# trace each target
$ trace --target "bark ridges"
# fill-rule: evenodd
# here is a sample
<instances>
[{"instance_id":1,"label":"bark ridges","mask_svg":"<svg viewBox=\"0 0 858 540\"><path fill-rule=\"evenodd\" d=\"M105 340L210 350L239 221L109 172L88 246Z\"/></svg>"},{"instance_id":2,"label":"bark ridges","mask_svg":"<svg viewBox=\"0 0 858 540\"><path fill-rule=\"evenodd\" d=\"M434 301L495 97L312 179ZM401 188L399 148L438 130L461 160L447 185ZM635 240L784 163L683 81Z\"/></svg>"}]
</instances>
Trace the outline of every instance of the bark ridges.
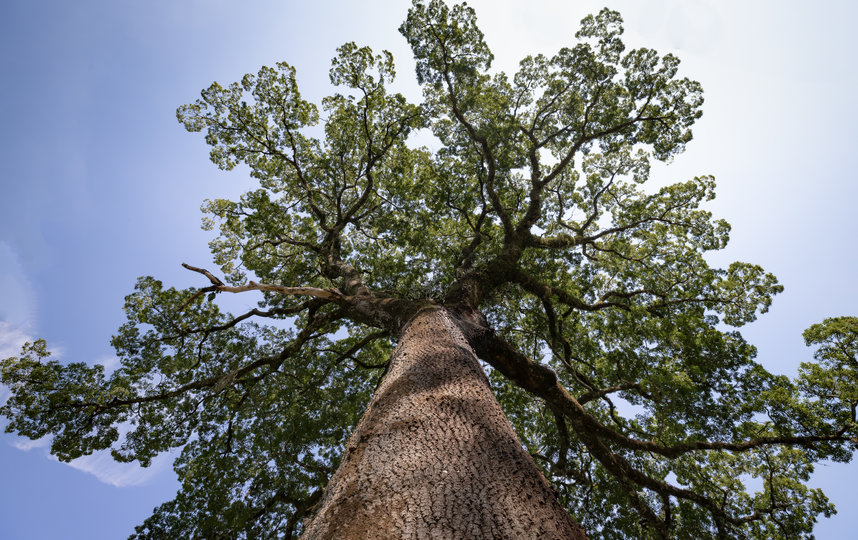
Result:
<instances>
[{"instance_id":1,"label":"bark ridges","mask_svg":"<svg viewBox=\"0 0 858 540\"><path fill-rule=\"evenodd\" d=\"M492 538L525 539L575 539L587 537L561 505L529 455L525 452L490 389L486 377L469 344L444 308L422 310L408 325L391 360L390 369L348 443L342 463L331 480L314 516L307 521L303 538L309 539Z\"/></svg>"}]
</instances>

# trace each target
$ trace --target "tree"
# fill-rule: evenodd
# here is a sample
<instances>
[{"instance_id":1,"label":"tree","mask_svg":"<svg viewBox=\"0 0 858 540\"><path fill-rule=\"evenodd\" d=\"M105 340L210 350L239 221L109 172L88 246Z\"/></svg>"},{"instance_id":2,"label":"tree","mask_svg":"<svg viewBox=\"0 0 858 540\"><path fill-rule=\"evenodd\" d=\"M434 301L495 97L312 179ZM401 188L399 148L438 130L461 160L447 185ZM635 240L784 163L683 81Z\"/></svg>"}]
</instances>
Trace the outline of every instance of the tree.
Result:
<instances>
[{"instance_id":1,"label":"tree","mask_svg":"<svg viewBox=\"0 0 858 540\"><path fill-rule=\"evenodd\" d=\"M34 438L53 433L53 452L64 460L116 444L115 457L147 463L157 452L182 447L176 466L184 488L137 531L139 536L290 536L315 509L314 528L347 472L320 498L334 471L414 425L367 427L369 415L345 444L365 408L392 410L380 401L406 366L402 360L434 346L466 352L453 364L465 374L423 390L434 401L414 408L413 414L442 414L453 400L482 422L486 405L465 400L471 390L448 387L463 380L480 387L470 351L489 364L488 380L523 444L558 490L559 500L593 537L720 536L794 537L808 534L816 515L832 511L823 495L803 485L813 462L827 457L848 461L855 435L854 321L839 318L809 330L808 342L820 345L817 365L807 366L796 383L767 373L753 361L754 349L720 323L738 327L766 309L779 284L756 265L737 263L724 270L709 268L703 253L725 246L729 228L699 207L715 193L713 179L705 177L645 193L649 158L668 159L687 144L702 102L699 85L677 77L677 59L645 50L623 51L619 16L607 10L583 21L579 44L550 57L527 58L514 78L486 75L492 57L468 8L416 3L401 30L413 47L426 100L418 106L386 90L393 77L392 58L349 44L338 50L331 82L349 90L323 100L324 133L312 128L321 118L316 107L300 98L293 70L283 63L225 88L213 84L196 103L180 109L180 118L190 130L206 130L214 161L224 169L245 163L261 187L238 200L206 203L221 234L212 247L225 279L191 266L211 282L200 290L177 291L145 277L125 303L129 319L113 340L124 366L108 377L97 367L46 361L45 344L36 342L3 366L3 382L16 392L4 408L12 430ZM218 293L263 290L263 306L238 316L221 313L213 300ZM429 127L438 139L437 149L414 148L409 135ZM434 340L407 340L403 330L435 327ZM528 492L517 486L511 512L528 513ZM425 421L419 433L430 442L444 431ZM477 460L494 447L483 444L464 457ZM439 362L436 354L418 365L429 371ZM429 469L443 483L450 469ZM394 342L400 350L388 365Z\"/></svg>"}]
</instances>

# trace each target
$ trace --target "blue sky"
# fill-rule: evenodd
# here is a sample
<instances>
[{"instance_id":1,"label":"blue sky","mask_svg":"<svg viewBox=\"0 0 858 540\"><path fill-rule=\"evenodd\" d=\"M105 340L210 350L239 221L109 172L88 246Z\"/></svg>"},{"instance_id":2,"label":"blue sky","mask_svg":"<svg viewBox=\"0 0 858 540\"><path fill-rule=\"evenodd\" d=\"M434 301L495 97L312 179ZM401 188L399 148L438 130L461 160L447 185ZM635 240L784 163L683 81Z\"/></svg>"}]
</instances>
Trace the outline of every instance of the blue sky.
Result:
<instances>
[{"instance_id":1,"label":"blue sky","mask_svg":"<svg viewBox=\"0 0 858 540\"><path fill-rule=\"evenodd\" d=\"M207 246L210 235L199 229L203 198L236 196L251 185L241 170L223 174L209 163L202 137L185 133L174 118L175 107L194 100L214 79L225 84L282 59L295 65L304 94L317 100L328 91L327 69L335 48L347 40L391 50L397 59L401 88L417 97L409 51L396 30L408 6L408 1L269 1L173 0L78 2L6 0L0 9L0 114L4 128L0 134L0 357L8 356L21 341L43 336L62 360L112 363L109 338L122 321L121 303L139 275L153 275L175 286L199 285L199 279L179 267L182 262L211 267ZM707 102L688 150L653 176L665 182L714 173L720 193L709 209L733 224L732 245L713 259L724 264L735 259L759 263L777 275L786 288L767 315L742 330L769 369L790 374L811 355L801 341L801 330L829 316L858 314L858 267L855 166L858 81L858 38L851 27L858 18L858 4L846 1L811 2L668 0L641 2L626 0L607 4L625 15L628 44L673 52L683 60L682 73L703 83ZM147 470L114 464L97 455L67 466L48 457L44 445L0 435L0 536L11 540L33 538L102 539L127 536L155 505L172 497L177 487L168 456ZM472 1L500 69L511 71L526 53L550 53L571 42L579 20L606 2L497 1ZM841 513L818 526L818 538L845 538L858 530L858 511L853 494L858 477L857 465L821 466L813 483L826 489Z\"/></svg>"}]
</instances>

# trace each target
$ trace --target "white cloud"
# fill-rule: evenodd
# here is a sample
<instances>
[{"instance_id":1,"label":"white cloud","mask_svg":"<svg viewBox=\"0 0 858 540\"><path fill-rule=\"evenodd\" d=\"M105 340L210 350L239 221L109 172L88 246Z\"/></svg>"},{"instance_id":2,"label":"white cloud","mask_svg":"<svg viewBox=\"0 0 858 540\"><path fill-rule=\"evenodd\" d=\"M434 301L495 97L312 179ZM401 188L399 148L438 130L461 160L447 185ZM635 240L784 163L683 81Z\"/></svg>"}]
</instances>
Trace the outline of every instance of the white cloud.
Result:
<instances>
[{"instance_id":1,"label":"white cloud","mask_svg":"<svg viewBox=\"0 0 858 540\"><path fill-rule=\"evenodd\" d=\"M145 483L165 470L175 457L175 453L165 453L154 458L150 466L144 468L135 462L129 463L120 463L113 460L109 449L95 452L63 464L93 476L103 483L117 487L123 487L140 485ZM34 441L23 437L18 437L9 443L20 451L40 450L47 459L58 461L56 457L48 453L52 438L48 435Z\"/></svg>"},{"instance_id":2,"label":"white cloud","mask_svg":"<svg viewBox=\"0 0 858 540\"><path fill-rule=\"evenodd\" d=\"M23 327L13 325L0 319L0 360L19 354L24 343L34 340L29 332ZM11 392L7 386L0 384L0 405L4 404L11 394ZM4 419L0 427L5 427L7 422Z\"/></svg>"},{"instance_id":3,"label":"white cloud","mask_svg":"<svg viewBox=\"0 0 858 540\"><path fill-rule=\"evenodd\" d=\"M108 376L120 366L120 359L114 355L104 357L96 361L95 364L99 364L104 366L105 371L105 375L109 375Z\"/></svg>"},{"instance_id":4,"label":"white cloud","mask_svg":"<svg viewBox=\"0 0 858 540\"><path fill-rule=\"evenodd\" d=\"M142 467L136 463L119 463L114 461L108 450L103 450L71 461L68 465L76 469L94 476L101 482L118 487L134 486L143 484L163 471L170 462L172 457L169 453L158 456L153 460L152 465L146 468Z\"/></svg>"},{"instance_id":5,"label":"white cloud","mask_svg":"<svg viewBox=\"0 0 858 540\"><path fill-rule=\"evenodd\" d=\"M14 325L0 319L0 359L4 359L19 354L24 343L35 340L25 325Z\"/></svg>"},{"instance_id":6,"label":"white cloud","mask_svg":"<svg viewBox=\"0 0 858 540\"><path fill-rule=\"evenodd\" d=\"M118 487L134 486L144 484L164 470L174 457L169 453L163 454L154 458L150 466L144 468L135 462L129 463L121 463L114 460L109 449L94 452L90 455L84 456L67 463L70 467L95 476L100 482ZM118 426L120 440L134 427L129 423L124 423Z\"/></svg>"},{"instance_id":7,"label":"white cloud","mask_svg":"<svg viewBox=\"0 0 858 540\"><path fill-rule=\"evenodd\" d=\"M22 437L10 443L16 448L23 451L28 451L34 448L47 448L51 443L51 437L47 435L36 440L33 440Z\"/></svg>"},{"instance_id":8,"label":"white cloud","mask_svg":"<svg viewBox=\"0 0 858 540\"><path fill-rule=\"evenodd\" d=\"M28 324L14 324L0 319L0 359L3 359L20 354L22 346L28 342L34 342L37 338L31 328ZM64 352L63 348L55 345L49 345L50 359L55 360L61 358Z\"/></svg>"}]
</instances>

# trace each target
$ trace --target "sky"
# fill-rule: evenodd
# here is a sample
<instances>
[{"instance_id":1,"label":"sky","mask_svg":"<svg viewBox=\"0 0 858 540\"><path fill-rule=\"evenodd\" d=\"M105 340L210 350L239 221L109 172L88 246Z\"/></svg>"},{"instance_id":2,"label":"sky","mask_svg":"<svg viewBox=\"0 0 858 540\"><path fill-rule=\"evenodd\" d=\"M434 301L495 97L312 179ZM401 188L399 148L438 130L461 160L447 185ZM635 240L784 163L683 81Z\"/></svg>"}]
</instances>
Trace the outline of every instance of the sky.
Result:
<instances>
[{"instance_id":1,"label":"sky","mask_svg":"<svg viewBox=\"0 0 858 540\"><path fill-rule=\"evenodd\" d=\"M199 286L198 276L181 269L180 262L212 267L207 245L212 235L199 229L203 199L234 197L253 186L245 171L220 172L211 164L202 136L186 133L175 119L175 107L192 101L213 81L228 83L283 59L296 67L303 94L317 102L330 90L327 74L335 48L348 40L395 53L401 90L419 99L410 52L397 30L409 5L406 0L295 2L202 0L94 1L4 0L0 9L0 186L0 359L15 353L22 342L42 336L59 360L115 364L108 340L123 321L122 304L138 276L150 274L176 287ZM688 149L668 166L654 167L653 178L664 183L712 173L718 182L718 198L707 207L733 225L731 246L711 259L722 266L735 259L757 263L778 276L785 288L768 313L741 331L759 350L758 359L771 371L794 375L799 363L812 359L800 336L803 329L830 316L858 315L857 183L854 164L858 119L858 37L851 27L858 18L858 2L832 0L823 2L704 0L543 1L477 0L471 2L496 58L494 67L513 73L521 57L571 45L580 19L606 5L624 14L627 43L673 53L683 61L680 74L701 81L707 102ZM178 486L166 455L148 469L112 463L107 455L94 455L64 465L48 455L45 441L31 441L4 434L0 436L0 537L8 540L54 538L98 540L128 536L156 505L173 497ZM824 489L841 512L817 526L817 539L846 538L858 530L858 505L854 497L858 464L820 465L811 483Z\"/></svg>"}]
</instances>

